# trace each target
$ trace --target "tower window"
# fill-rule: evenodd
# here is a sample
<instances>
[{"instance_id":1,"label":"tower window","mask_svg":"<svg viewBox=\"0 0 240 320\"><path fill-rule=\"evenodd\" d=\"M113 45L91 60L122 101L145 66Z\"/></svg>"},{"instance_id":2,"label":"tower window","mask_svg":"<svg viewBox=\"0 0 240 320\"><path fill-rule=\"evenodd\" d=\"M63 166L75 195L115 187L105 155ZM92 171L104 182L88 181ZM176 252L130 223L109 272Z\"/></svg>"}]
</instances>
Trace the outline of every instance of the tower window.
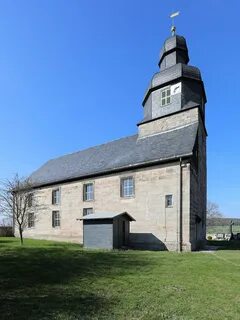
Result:
<instances>
[{"instance_id":1,"label":"tower window","mask_svg":"<svg viewBox=\"0 0 240 320\"><path fill-rule=\"evenodd\" d=\"M165 106L171 103L171 91L170 87L166 87L168 88L164 88L161 92L161 106Z\"/></svg>"}]
</instances>

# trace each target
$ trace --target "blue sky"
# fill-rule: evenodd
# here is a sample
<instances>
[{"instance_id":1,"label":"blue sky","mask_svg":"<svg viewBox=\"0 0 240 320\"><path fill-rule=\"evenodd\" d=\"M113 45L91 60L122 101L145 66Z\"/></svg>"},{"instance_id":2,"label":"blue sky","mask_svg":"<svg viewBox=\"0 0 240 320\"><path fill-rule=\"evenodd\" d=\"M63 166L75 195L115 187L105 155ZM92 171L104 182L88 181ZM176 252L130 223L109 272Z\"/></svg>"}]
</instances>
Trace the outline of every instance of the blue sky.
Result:
<instances>
[{"instance_id":1,"label":"blue sky","mask_svg":"<svg viewBox=\"0 0 240 320\"><path fill-rule=\"evenodd\" d=\"M239 24L240 0L209 0L193 1L147 0L24 0L6 1L0 0L0 135L1 139L0 174L1 179L10 177L17 172L24 176L30 173L49 159L88 147L136 133L136 122L142 119L143 112L141 104L145 90L152 75L159 70L157 65L160 49L164 41L169 35L170 23L169 14L174 10L180 10L181 14L176 21L177 33L186 37L190 56L190 64L197 66L201 69L208 99L207 107L208 153L208 198L219 204L222 211L226 216L240 217L240 172L239 168L240 150L239 133L240 113L239 109L240 93L239 71L240 67L239 53L240 49Z\"/></svg>"}]
</instances>

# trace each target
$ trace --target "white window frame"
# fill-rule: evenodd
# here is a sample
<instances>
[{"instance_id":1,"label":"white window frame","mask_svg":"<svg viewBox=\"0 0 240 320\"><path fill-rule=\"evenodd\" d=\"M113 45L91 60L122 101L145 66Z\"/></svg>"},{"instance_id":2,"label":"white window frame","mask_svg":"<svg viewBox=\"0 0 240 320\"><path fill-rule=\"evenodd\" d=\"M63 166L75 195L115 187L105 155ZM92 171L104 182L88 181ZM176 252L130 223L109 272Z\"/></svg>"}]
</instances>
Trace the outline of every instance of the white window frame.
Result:
<instances>
[{"instance_id":1,"label":"white window frame","mask_svg":"<svg viewBox=\"0 0 240 320\"><path fill-rule=\"evenodd\" d=\"M52 226L53 228L60 227L61 225L61 218L60 211L58 210L53 210L52 213Z\"/></svg>"},{"instance_id":2,"label":"white window frame","mask_svg":"<svg viewBox=\"0 0 240 320\"><path fill-rule=\"evenodd\" d=\"M83 201L94 201L94 183L92 182L88 182L90 183L85 183L83 186ZM89 188L91 185L91 190L88 190L88 186Z\"/></svg>"},{"instance_id":3,"label":"white window frame","mask_svg":"<svg viewBox=\"0 0 240 320\"><path fill-rule=\"evenodd\" d=\"M121 198L131 198L135 196L135 183L134 178L133 176L130 176L126 177L122 177L120 182L121 194Z\"/></svg>"},{"instance_id":4,"label":"white window frame","mask_svg":"<svg viewBox=\"0 0 240 320\"><path fill-rule=\"evenodd\" d=\"M169 86L164 88L160 91L161 106L164 107L170 104L171 104L171 87ZM169 91L169 95L168 93ZM168 100L169 98L169 102Z\"/></svg>"},{"instance_id":5,"label":"white window frame","mask_svg":"<svg viewBox=\"0 0 240 320\"><path fill-rule=\"evenodd\" d=\"M83 208L83 216L86 216L90 214L94 214L92 213L94 212L92 207L90 208L91 207L87 208ZM91 212L88 212L89 211Z\"/></svg>"},{"instance_id":6,"label":"white window frame","mask_svg":"<svg viewBox=\"0 0 240 320\"><path fill-rule=\"evenodd\" d=\"M52 190L52 205L59 205L60 203L60 199L61 197L60 192L60 188L56 188Z\"/></svg>"},{"instance_id":7,"label":"white window frame","mask_svg":"<svg viewBox=\"0 0 240 320\"><path fill-rule=\"evenodd\" d=\"M28 196L28 200L27 198L28 204L28 206L29 208L33 206L33 193L29 193Z\"/></svg>"},{"instance_id":8,"label":"white window frame","mask_svg":"<svg viewBox=\"0 0 240 320\"><path fill-rule=\"evenodd\" d=\"M172 208L173 206L173 194L169 194L165 195L165 208ZM169 202L170 200L170 204Z\"/></svg>"},{"instance_id":9,"label":"white window frame","mask_svg":"<svg viewBox=\"0 0 240 320\"><path fill-rule=\"evenodd\" d=\"M28 222L28 228L31 229L29 228L34 228L35 226L35 216L34 212L29 212L28 215L28 219L27 224Z\"/></svg>"}]
</instances>

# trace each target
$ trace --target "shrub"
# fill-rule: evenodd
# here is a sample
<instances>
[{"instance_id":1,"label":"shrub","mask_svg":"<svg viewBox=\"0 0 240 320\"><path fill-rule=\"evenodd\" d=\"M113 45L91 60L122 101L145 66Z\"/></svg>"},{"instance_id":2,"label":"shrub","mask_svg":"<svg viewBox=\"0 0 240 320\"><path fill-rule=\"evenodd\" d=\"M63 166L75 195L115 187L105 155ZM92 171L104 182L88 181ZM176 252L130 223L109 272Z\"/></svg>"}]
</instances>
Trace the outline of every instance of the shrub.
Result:
<instances>
[{"instance_id":1,"label":"shrub","mask_svg":"<svg viewBox=\"0 0 240 320\"><path fill-rule=\"evenodd\" d=\"M208 240L212 240L212 236L208 236L207 239Z\"/></svg>"},{"instance_id":2,"label":"shrub","mask_svg":"<svg viewBox=\"0 0 240 320\"><path fill-rule=\"evenodd\" d=\"M14 236L13 232L13 228L12 227L4 226L0 226L0 237L10 237Z\"/></svg>"}]
</instances>

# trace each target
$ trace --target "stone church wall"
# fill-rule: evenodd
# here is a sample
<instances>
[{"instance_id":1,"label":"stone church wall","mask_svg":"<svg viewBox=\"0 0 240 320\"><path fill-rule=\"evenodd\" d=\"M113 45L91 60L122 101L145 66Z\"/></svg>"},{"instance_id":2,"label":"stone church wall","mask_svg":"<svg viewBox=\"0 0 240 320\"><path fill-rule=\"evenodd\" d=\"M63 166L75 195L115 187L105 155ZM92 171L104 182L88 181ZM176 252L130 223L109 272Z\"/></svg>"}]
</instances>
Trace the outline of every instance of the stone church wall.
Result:
<instances>
[{"instance_id":1,"label":"stone church wall","mask_svg":"<svg viewBox=\"0 0 240 320\"><path fill-rule=\"evenodd\" d=\"M191 168L191 175L190 182L191 180L190 196L191 200L190 201L191 223L190 224L190 240L193 245L193 250L203 245L205 241L206 237L206 182L206 174L207 176L206 167L206 135L204 131L201 119L199 119L198 142L198 165L197 167L193 164Z\"/></svg>"},{"instance_id":2,"label":"stone church wall","mask_svg":"<svg viewBox=\"0 0 240 320\"><path fill-rule=\"evenodd\" d=\"M41 202L46 208L36 215L37 219L34 228L25 230L25 237L42 239L65 240L75 242L82 243L82 221L76 220L82 218L83 208L93 208L95 212L122 212L126 211L136 219L136 222L132 222L130 228L130 236L131 244L137 247L142 247L152 249L161 249L166 248L170 250L177 250L179 237L179 197L180 183L179 176L180 170L179 163L175 163L166 165L160 165L155 167L125 172L117 175L108 175L89 180L85 180L69 183L59 185L61 193L61 200L59 205L51 205L52 190L58 186L49 187L43 188L38 190L38 194L41 198ZM183 238L186 250L192 249L189 242L190 193L190 167L188 164L183 170ZM127 199L120 198L120 179L125 176L133 176L135 180L135 197ZM83 184L89 182L94 182L94 201L86 202L83 201ZM61 227L52 228L52 210L59 210L61 217ZM165 208L165 195L173 194L173 207L169 208Z\"/></svg>"}]
</instances>

